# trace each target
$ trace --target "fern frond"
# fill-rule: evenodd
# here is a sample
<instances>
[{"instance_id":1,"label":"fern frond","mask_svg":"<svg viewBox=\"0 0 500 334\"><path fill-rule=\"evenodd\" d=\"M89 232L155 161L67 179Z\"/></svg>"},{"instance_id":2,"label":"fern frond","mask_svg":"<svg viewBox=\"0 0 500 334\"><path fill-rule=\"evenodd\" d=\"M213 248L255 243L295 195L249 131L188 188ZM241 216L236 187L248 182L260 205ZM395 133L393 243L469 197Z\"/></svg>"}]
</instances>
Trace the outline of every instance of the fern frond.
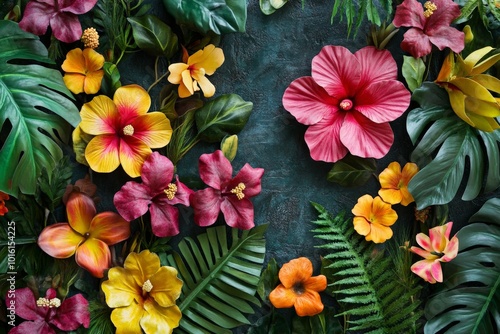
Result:
<instances>
[{"instance_id":1,"label":"fern frond","mask_svg":"<svg viewBox=\"0 0 500 334\"><path fill-rule=\"evenodd\" d=\"M331 15L331 23L333 24L335 17L339 14L341 22L343 20L344 14L347 22L348 32L349 35L355 22L355 36L366 16L367 20L373 24L380 26L381 22L380 13L386 13L387 17L390 18L392 13L392 0L379 0L375 2L374 0L361 0L357 1L351 0L334 0L334 3Z\"/></svg>"}]
</instances>

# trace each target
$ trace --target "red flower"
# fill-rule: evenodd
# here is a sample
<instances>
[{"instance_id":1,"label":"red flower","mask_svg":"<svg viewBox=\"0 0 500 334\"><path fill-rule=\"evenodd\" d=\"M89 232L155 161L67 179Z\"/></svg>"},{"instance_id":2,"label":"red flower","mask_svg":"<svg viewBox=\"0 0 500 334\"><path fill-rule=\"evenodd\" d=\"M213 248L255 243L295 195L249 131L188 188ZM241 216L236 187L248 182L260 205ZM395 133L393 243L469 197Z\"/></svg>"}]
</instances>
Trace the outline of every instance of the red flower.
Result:
<instances>
[{"instance_id":1,"label":"red flower","mask_svg":"<svg viewBox=\"0 0 500 334\"><path fill-rule=\"evenodd\" d=\"M194 210L194 219L196 224L200 226L208 226L214 224L221 210L227 224L232 227L242 229L251 229L254 225L254 210L253 205L249 198L259 194L261 190L261 179L264 172L263 168L252 168L249 164L245 164L235 177L231 178L233 170L230 161L226 158L220 149L211 154L202 154L199 160L199 170L201 179L210 187L193 193L190 197L190 203Z\"/></svg>"},{"instance_id":2,"label":"red flower","mask_svg":"<svg viewBox=\"0 0 500 334\"><path fill-rule=\"evenodd\" d=\"M166 157L157 152L153 152L145 161L141 170L141 176L143 183L139 183L132 181L127 182L114 196L114 204L121 216L130 221L135 219L145 214L150 209L152 230L155 235L159 237L173 236L179 233L178 218L178 209L173 205L181 204L189 207L189 196L193 191L180 182L176 176L176 182L172 182L174 174L174 167L171 161Z\"/></svg>"},{"instance_id":3,"label":"red flower","mask_svg":"<svg viewBox=\"0 0 500 334\"><path fill-rule=\"evenodd\" d=\"M0 216L4 216L8 211L8 209L5 205L5 200L9 200L9 195L0 191Z\"/></svg>"},{"instance_id":4,"label":"red flower","mask_svg":"<svg viewBox=\"0 0 500 334\"><path fill-rule=\"evenodd\" d=\"M8 293L6 300L6 305L11 305L11 300L15 305L16 315L27 320L10 330L8 334L24 334L28 333L47 334L54 334L60 331L74 331L82 325L88 329L90 322L90 314L88 308L88 302L81 294L77 294L71 297L65 299L61 302L56 296L56 290L52 288L47 290L45 298L40 298L36 300L34 295L30 288L26 288L16 289L14 300Z\"/></svg>"},{"instance_id":5,"label":"red flower","mask_svg":"<svg viewBox=\"0 0 500 334\"><path fill-rule=\"evenodd\" d=\"M55 38L66 43L71 43L79 40L82 34L82 29L77 15L86 13L93 8L98 0L31 0L26 6L24 13L23 18L19 23L20 28L36 35L44 35L49 25Z\"/></svg>"},{"instance_id":6,"label":"red flower","mask_svg":"<svg viewBox=\"0 0 500 334\"><path fill-rule=\"evenodd\" d=\"M456 53L462 52L464 45L464 33L450 26L453 20L460 16L460 9L458 5L451 0L438 0L428 1L424 4L425 10L420 2L416 0L405 0L403 3L397 6L393 22L394 26L398 27L402 26L411 28L404 35L404 39L401 44L401 48L405 51L411 54L415 59L430 54L432 50L432 44L436 45L440 51L448 47Z\"/></svg>"}]
</instances>

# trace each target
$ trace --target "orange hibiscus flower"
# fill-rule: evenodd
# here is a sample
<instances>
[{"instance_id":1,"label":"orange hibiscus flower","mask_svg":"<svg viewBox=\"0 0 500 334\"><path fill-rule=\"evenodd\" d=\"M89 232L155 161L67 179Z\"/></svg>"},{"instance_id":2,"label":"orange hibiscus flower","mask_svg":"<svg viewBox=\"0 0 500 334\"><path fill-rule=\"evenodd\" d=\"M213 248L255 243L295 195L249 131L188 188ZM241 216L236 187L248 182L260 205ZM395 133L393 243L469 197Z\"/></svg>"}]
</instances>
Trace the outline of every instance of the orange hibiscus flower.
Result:
<instances>
[{"instance_id":1,"label":"orange hibiscus flower","mask_svg":"<svg viewBox=\"0 0 500 334\"><path fill-rule=\"evenodd\" d=\"M364 195L358 199L357 203L352 210L352 212L355 216L353 222L354 228L359 234L365 236L366 241L372 241L375 243L382 243L391 238L393 234L391 227L396 221L398 217L396 212L392 208L390 204L386 203L378 196L374 198L369 195Z\"/></svg>"},{"instance_id":2,"label":"orange hibiscus flower","mask_svg":"<svg viewBox=\"0 0 500 334\"><path fill-rule=\"evenodd\" d=\"M79 48L75 48L67 53L66 58L62 65L62 68L66 73L63 78L65 84L69 90L75 94L78 94L84 92L87 94L95 94L99 91L104 74L102 68L104 64L104 57L93 49L89 48L85 48L83 51Z\"/></svg>"},{"instance_id":3,"label":"orange hibiscus flower","mask_svg":"<svg viewBox=\"0 0 500 334\"><path fill-rule=\"evenodd\" d=\"M393 162L379 174L379 181L381 185L381 188L378 193L381 198L386 202L392 204L398 204L400 203L404 206L406 206L414 201L413 197L408 190L408 184L413 177L419 170L418 166L414 163L406 163L402 171L399 162Z\"/></svg>"}]
</instances>

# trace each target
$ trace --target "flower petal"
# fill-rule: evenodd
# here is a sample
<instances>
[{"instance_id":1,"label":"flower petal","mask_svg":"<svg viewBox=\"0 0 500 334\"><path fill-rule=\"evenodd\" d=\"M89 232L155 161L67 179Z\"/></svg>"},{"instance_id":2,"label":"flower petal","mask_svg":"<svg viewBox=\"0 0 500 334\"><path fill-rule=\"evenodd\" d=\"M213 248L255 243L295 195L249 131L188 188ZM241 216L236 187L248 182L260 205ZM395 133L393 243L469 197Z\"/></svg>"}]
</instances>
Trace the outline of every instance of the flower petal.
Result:
<instances>
[{"instance_id":1,"label":"flower petal","mask_svg":"<svg viewBox=\"0 0 500 334\"><path fill-rule=\"evenodd\" d=\"M86 76L81 74L67 73L66 73L63 78L64 83L65 85L72 93L77 94L84 92L85 84L86 80Z\"/></svg>"},{"instance_id":2,"label":"flower petal","mask_svg":"<svg viewBox=\"0 0 500 334\"><path fill-rule=\"evenodd\" d=\"M390 204L386 203L378 196L376 196L373 201L372 206L372 213L375 218L376 223L385 226L392 226L397 220L398 216L395 210L393 209Z\"/></svg>"},{"instance_id":3,"label":"flower petal","mask_svg":"<svg viewBox=\"0 0 500 334\"><path fill-rule=\"evenodd\" d=\"M125 240L129 238L130 234L130 223L114 212L107 211L97 214L92 221L90 227L90 237L98 239L104 242L108 245L113 245L117 243Z\"/></svg>"},{"instance_id":4,"label":"flower petal","mask_svg":"<svg viewBox=\"0 0 500 334\"><path fill-rule=\"evenodd\" d=\"M45 34L49 25L50 18L56 11L54 7L45 3L38 2L34 1L29 1L26 5L23 15L22 19L19 23L19 27L25 31L32 33L39 36Z\"/></svg>"},{"instance_id":5,"label":"flower petal","mask_svg":"<svg viewBox=\"0 0 500 334\"><path fill-rule=\"evenodd\" d=\"M142 291L141 286L138 286L133 276L126 269L119 267L115 267L108 270L108 279L102 283L101 287L105 295L107 305L111 308L120 308L131 305L136 305L142 301Z\"/></svg>"},{"instance_id":6,"label":"flower petal","mask_svg":"<svg viewBox=\"0 0 500 334\"><path fill-rule=\"evenodd\" d=\"M119 156L120 162L124 170L128 175L132 177L136 177L140 176L142 166L144 162L149 156L153 151L144 143L140 140L134 137L130 136L126 136L120 140L119 151Z\"/></svg>"},{"instance_id":7,"label":"flower petal","mask_svg":"<svg viewBox=\"0 0 500 334\"><path fill-rule=\"evenodd\" d=\"M87 300L80 294L77 294L65 299L57 310L55 316L49 321L59 329L65 331L73 331L82 325L84 328L88 328L90 323L90 313L88 308L89 304Z\"/></svg>"},{"instance_id":8,"label":"flower petal","mask_svg":"<svg viewBox=\"0 0 500 334\"><path fill-rule=\"evenodd\" d=\"M141 141L151 148L161 148L167 145L170 141L172 133L172 128L168 119L162 112L152 112L136 117L131 125L134 127L134 132L133 136Z\"/></svg>"},{"instance_id":9,"label":"flower petal","mask_svg":"<svg viewBox=\"0 0 500 334\"><path fill-rule=\"evenodd\" d=\"M172 333L173 329L179 326L180 320L182 316L180 309L176 306L173 306L165 308L160 306L155 302L149 299L145 301L144 306L145 313L144 314L140 321L141 328L144 330L145 334L168 333Z\"/></svg>"},{"instance_id":10,"label":"flower petal","mask_svg":"<svg viewBox=\"0 0 500 334\"><path fill-rule=\"evenodd\" d=\"M156 198L151 205L149 210L151 215L151 221L152 231L155 236L160 237L164 237L177 235L179 233L178 212L177 208L168 203L168 199L165 197L161 198Z\"/></svg>"},{"instance_id":11,"label":"flower petal","mask_svg":"<svg viewBox=\"0 0 500 334\"><path fill-rule=\"evenodd\" d=\"M465 43L465 36L464 32L460 31L453 27L441 25L433 29L426 29L426 32L429 37L430 42L438 47L439 50L444 50L445 48L449 48L455 53L460 53L464 49ZM460 9L458 12L460 13ZM433 14L431 17L435 15Z\"/></svg>"},{"instance_id":12,"label":"flower petal","mask_svg":"<svg viewBox=\"0 0 500 334\"><path fill-rule=\"evenodd\" d=\"M28 333L47 334L56 334L55 330L43 319L38 319L34 321L25 321L13 328L7 333L11 334L24 334ZM16 313L17 311L17 304L16 306Z\"/></svg>"},{"instance_id":13,"label":"flower petal","mask_svg":"<svg viewBox=\"0 0 500 334\"><path fill-rule=\"evenodd\" d=\"M382 243L389 239L393 236L393 232L391 228L387 226L379 224L378 222L372 222L371 224L371 228L370 233L364 238L368 241L372 241L375 243Z\"/></svg>"},{"instance_id":14,"label":"flower petal","mask_svg":"<svg viewBox=\"0 0 500 334\"><path fill-rule=\"evenodd\" d=\"M51 16L50 20L50 24L54 37L59 40L65 43L72 43L79 40L82 34L82 28L78 17L71 13L67 13L60 11Z\"/></svg>"},{"instance_id":15,"label":"flower petal","mask_svg":"<svg viewBox=\"0 0 500 334\"><path fill-rule=\"evenodd\" d=\"M88 196L82 193L74 193L70 194L66 204L66 209L68 221L69 225L77 232L81 235L83 235L89 231L90 225L92 220L96 214L96 208L93 200Z\"/></svg>"},{"instance_id":16,"label":"flower petal","mask_svg":"<svg viewBox=\"0 0 500 334\"><path fill-rule=\"evenodd\" d=\"M196 81L197 81L199 86L203 92L205 98L207 98L212 97L215 93L216 90L214 85L210 82L208 78L207 78L203 75L204 76L195 77Z\"/></svg>"},{"instance_id":17,"label":"flower petal","mask_svg":"<svg viewBox=\"0 0 500 334\"><path fill-rule=\"evenodd\" d=\"M61 66L62 70L65 72L70 72L75 74L79 74L86 75L87 70L86 65L86 60L83 52L81 48L76 48L69 51L66 55L66 57Z\"/></svg>"},{"instance_id":18,"label":"flower petal","mask_svg":"<svg viewBox=\"0 0 500 334\"><path fill-rule=\"evenodd\" d=\"M174 174L174 166L170 159L163 155L157 152L152 152L144 162L142 166L141 173L141 177L143 184L148 190L151 197L153 197L163 192L163 190L167 188L169 183L172 181Z\"/></svg>"},{"instance_id":19,"label":"flower petal","mask_svg":"<svg viewBox=\"0 0 500 334\"><path fill-rule=\"evenodd\" d=\"M179 91L178 89L179 97L182 98L188 97L194 94L195 88L195 83L192 78L189 70L188 70L181 72L182 78L182 80L179 86Z\"/></svg>"},{"instance_id":20,"label":"flower petal","mask_svg":"<svg viewBox=\"0 0 500 334\"><path fill-rule=\"evenodd\" d=\"M252 203L249 199L245 198L240 200L235 197L224 197L220 205L220 209L222 212L227 225L234 228L238 228L243 230L247 230L252 228L255 226L254 221L254 208Z\"/></svg>"},{"instance_id":21,"label":"flower petal","mask_svg":"<svg viewBox=\"0 0 500 334\"><path fill-rule=\"evenodd\" d=\"M311 158L318 161L335 162L345 157L348 152L347 148L343 144L340 139L340 132L346 113L342 112L336 112L326 116L319 122L309 127L306 132L304 137L311 154Z\"/></svg>"},{"instance_id":22,"label":"flower petal","mask_svg":"<svg viewBox=\"0 0 500 334\"><path fill-rule=\"evenodd\" d=\"M448 243L444 251L443 251L445 255L439 260L442 262L448 262L455 258L457 256L459 248L459 241L458 239L455 235Z\"/></svg>"},{"instance_id":23,"label":"flower petal","mask_svg":"<svg viewBox=\"0 0 500 334\"><path fill-rule=\"evenodd\" d=\"M430 272L433 278L436 282L443 282L443 275L442 271L441 262L437 261L435 261L431 264L430 268Z\"/></svg>"},{"instance_id":24,"label":"flower petal","mask_svg":"<svg viewBox=\"0 0 500 334\"><path fill-rule=\"evenodd\" d=\"M381 188L388 189L398 189L398 185L401 179L401 167L399 163L397 162L391 162L379 175L379 180L381 187Z\"/></svg>"},{"instance_id":25,"label":"flower petal","mask_svg":"<svg viewBox=\"0 0 500 334\"><path fill-rule=\"evenodd\" d=\"M416 236L416 240L417 244L423 248L425 250L431 252L435 250L432 247L431 241L429 237L423 233L418 233Z\"/></svg>"},{"instance_id":26,"label":"flower petal","mask_svg":"<svg viewBox=\"0 0 500 334\"><path fill-rule=\"evenodd\" d=\"M307 281L312 276L313 272L313 267L311 262L308 258L304 257L298 257L300 258L293 259L287 263L285 263L279 271L278 275L281 282L285 288L292 288L295 284L299 283L303 283Z\"/></svg>"},{"instance_id":27,"label":"flower petal","mask_svg":"<svg viewBox=\"0 0 500 334\"><path fill-rule=\"evenodd\" d=\"M83 104L80 114L82 120L79 125L84 132L92 135L111 134L115 135L119 127L119 115L115 105L111 99L104 95L95 96L90 102Z\"/></svg>"},{"instance_id":28,"label":"flower petal","mask_svg":"<svg viewBox=\"0 0 500 334\"><path fill-rule=\"evenodd\" d=\"M411 28L403 35L404 38L400 45L403 50L411 54L415 58L420 58L431 53L432 49L432 45L429 37L423 31L419 29Z\"/></svg>"},{"instance_id":29,"label":"flower petal","mask_svg":"<svg viewBox=\"0 0 500 334\"><path fill-rule=\"evenodd\" d=\"M366 219L370 219L372 212L373 197L370 195L366 194L358 198L357 204L355 205L351 211L356 217L362 217Z\"/></svg>"},{"instance_id":30,"label":"flower petal","mask_svg":"<svg viewBox=\"0 0 500 334\"><path fill-rule=\"evenodd\" d=\"M218 217L221 210L221 204L222 200L220 192L221 191L210 188L206 188L195 192L190 196L190 204L194 211L194 220L197 225L204 227L209 226L215 223Z\"/></svg>"},{"instance_id":31,"label":"flower petal","mask_svg":"<svg viewBox=\"0 0 500 334\"><path fill-rule=\"evenodd\" d=\"M62 1L64 2L59 1L60 3L60 10L64 12L69 12L75 14L82 14L86 13L92 9L95 5L97 2L97 0L78 0L76 1Z\"/></svg>"},{"instance_id":32,"label":"flower petal","mask_svg":"<svg viewBox=\"0 0 500 334\"><path fill-rule=\"evenodd\" d=\"M76 251L75 259L78 265L90 272L94 277L101 278L104 276L104 270L108 269L110 265L111 261L111 254L108 245L104 242L100 240L92 238L88 238L85 242L80 245Z\"/></svg>"},{"instance_id":33,"label":"flower petal","mask_svg":"<svg viewBox=\"0 0 500 334\"><path fill-rule=\"evenodd\" d=\"M119 153L120 145L120 138L113 134L108 135L99 135L92 138L85 149L85 157L92 170L101 173L108 173L114 171L120 164L120 157Z\"/></svg>"},{"instance_id":34,"label":"flower petal","mask_svg":"<svg viewBox=\"0 0 500 334\"><path fill-rule=\"evenodd\" d=\"M116 334L142 333L140 322L144 315L144 310L141 304L132 303L124 307L115 308L111 314L111 320L116 328Z\"/></svg>"},{"instance_id":35,"label":"flower petal","mask_svg":"<svg viewBox=\"0 0 500 334\"><path fill-rule=\"evenodd\" d=\"M238 185L239 183L243 183L245 185L245 189L243 191L245 197L250 198L257 195L261 192L261 180L264 172L264 168L252 168L247 162L228 185L226 189L232 189Z\"/></svg>"},{"instance_id":36,"label":"flower petal","mask_svg":"<svg viewBox=\"0 0 500 334\"><path fill-rule=\"evenodd\" d=\"M437 282L434 278L431 273L431 267L434 261L435 260L422 260L415 263L411 266L411 271L419 276L426 281L432 284Z\"/></svg>"},{"instance_id":37,"label":"flower petal","mask_svg":"<svg viewBox=\"0 0 500 334\"><path fill-rule=\"evenodd\" d=\"M314 291L307 290L299 296L298 295L295 301L294 307L298 316L313 316L318 314L322 312L324 307L323 303L322 303L320 295Z\"/></svg>"},{"instance_id":38,"label":"flower petal","mask_svg":"<svg viewBox=\"0 0 500 334\"><path fill-rule=\"evenodd\" d=\"M182 79L182 73L186 70L188 69L188 65L184 63L174 63L169 66L168 69L170 73L167 79L169 82L173 84L177 84L181 83Z\"/></svg>"},{"instance_id":39,"label":"flower petal","mask_svg":"<svg viewBox=\"0 0 500 334\"><path fill-rule=\"evenodd\" d=\"M285 288L281 283L269 294L269 299L275 308L289 308L294 306L297 296L293 291L293 289L289 289Z\"/></svg>"},{"instance_id":40,"label":"flower petal","mask_svg":"<svg viewBox=\"0 0 500 334\"><path fill-rule=\"evenodd\" d=\"M153 253L146 249L138 253L133 252L128 255L125 261L124 266L130 276L134 277L136 285L142 289L142 287L146 281L152 277L160 268L160 260L157 254Z\"/></svg>"},{"instance_id":41,"label":"flower petal","mask_svg":"<svg viewBox=\"0 0 500 334\"><path fill-rule=\"evenodd\" d=\"M306 290L310 290L319 292L324 291L327 287L327 279L325 275L320 275L308 278L304 283L303 281L303 286Z\"/></svg>"},{"instance_id":42,"label":"flower petal","mask_svg":"<svg viewBox=\"0 0 500 334\"><path fill-rule=\"evenodd\" d=\"M129 221L136 219L144 215L148 210L152 198L147 187L143 184L138 183L133 181L129 181L114 195L113 202L117 210L122 217Z\"/></svg>"},{"instance_id":43,"label":"flower petal","mask_svg":"<svg viewBox=\"0 0 500 334\"><path fill-rule=\"evenodd\" d=\"M215 189L222 190L223 185L227 184L231 180L232 176L233 169L230 161L226 158L221 150L217 150L210 154L202 154L199 159L199 171L200 177L204 183L211 187Z\"/></svg>"},{"instance_id":44,"label":"flower petal","mask_svg":"<svg viewBox=\"0 0 500 334\"><path fill-rule=\"evenodd\" d=\"M397 80L398 69L396 62L388 50L380 50L372 46L368 46L362 48L354 53L355 56L361 65L361 78L358 89L362 89L367 84L381 81L392 80Z\"/></svg>"},{"instance_id":45,"label":"flower petal","mask_svg":"<svg viewBox=\"0 0 500 334\"><path fill-rule=\"evenodd\" d=\"M362 217L354 217L353 220L353 226L357 233L363 236L368 236L366 235L370 234L371 229L371 225L369 221L366 218Z\"/></svg>"},{"instance_id":46,"label":"flower petal","mask_svg":"<svg viewBox=\"0 0 500 334\"><path fill-rule=\"evenodd\" d=\"M223 50L214 46L213 44L208 44L210 45L205 46L201 53L198 50L196 53L189 57L188 64L195 64L197 68L203 68L206 75L212 75L218 67L219 68L225 61Z\"/></svg>"},{"instance_id":47,"label":"flower petal","mask_svg":"<svg viewBox=\"0 0 500 334\"><path fill-rule=\"evenodd\" d=\"M186 185L179 181L179 178L176 174L176 179L175 184L177 188L177 190L173 199L168 201L171 205L180 204L181 204L185 206L189 206L190 204L190 200L189 202L190 195L195 192L186 186Z\"/></svg>"},{"instance_id":48,"label":"flower petal","mask_svg":"<svg viewBox=\"0 0 500 334\"><path fill-rule=\"evenodd\" d=\"M150 281L153 287L149 294L161 307L169 307L175 305L176 301L180 296L183 283L177 276L178 272L175 268L167 266L162 266L154 275L150 277Z\"/></svg>"},{"instance_id":49,"label":"flower petal","mask_svg":"<svg viewBox=\"0 0 500 334\"><path fill-rule=\"evenodd\" d=\"M28 286L23 288L19 288L15 290L15 294L13 293L6 293L5 305L9 306L13 304L15 305L15 309L16 315L26 320L32 320L30 321L40 320L44 322L47 312L47 308L41 308L36 305L36 300L32 290Z\"/></svg>"},{"instance_id":50,"label":"flower petal","mask_svg":"<svg viewBox=\"0 0 500 334\"><path fill-rule=\"evenodd\" d=\"M423 30L425 26L426 20L424 13L424 9L421 3L416 0L404 0L401 4L397 6L394 18L392 23L393 23L395 27L415 27Z\"/></svg>"},{"instance_id":51,"label":"flower petal","mask_svg":"<svg viewBox=\"0 0 500 334\"><path fill-rule=\"evenodd\" d=\"M85 62L85 66L88 72L95 72L102 69L102 68L104 64L105 60L104 56L99 53L91 48L85 48L83 51L83 55Z\"/></svg>"},{"instance_id":52,"label":"flower petal","mask_svg":"<svg viewBox=\"0 0 500 334\"><path fill-rule=\"evenodd\" d=\"M51 256L57 258L67 258L72 256L75 252L78 246L85 240L83 236L77 233L66 223L57 223L45 227L40 234L37 242L39 247L45 252Z\"/></svg>"},{"instance_id":53,"label":"flower petal","mask_svg":"<svg viewBox=\"0 0 500 334\"><path fill-rule=\"evenodd\" d=\"M459 5L452 0L435 0L431 1L436 5L437 8L427 20L426 30L430 35L436 29L443 26L450 26L455 19L459 17L461 13Z\"/></svg>"},{"instance_id":54,"label":"flower petal","mask_svg":"<svg viewBox=\"0 0 500 334\"><path fill-rule=\"evenodd\" d=\"M150 107L151 103L151 98L145 89L140 86L135 84L122 86L117 89L113 97L113 101L117 108L124 125L131 124L136 117L140 115L146 114Z\"/></svg>"},{"instance_id":55,"label":"flower petal","mask_svg":"<svg viewBox=\"0 0 500 334\"><path fill-rule=\"evenodd\" d=\"M379 189L378 194L383 200L384 201L390 204L397 204L401 203L403 199L403 195L402 190L394 189Z\"/></svg>"},{"instance_id":56,"label":"flower petal","mask_svg":"<svg viewBox=\"0 0 500 334\"><path fill-rule=\"evenodd\" d=\"M95 94L100 90L103 77L104 77L104 71L102 70L98 70L100 71L89 72L86 77L84 83L84 90L86 94Z\"/></svg>"},{"instance_id":57,"label":"flower petal","mask_svg":"<svg viewBox=\"0 0 500 334\"><path fill-rule=\"evenodd\" d=\"M411 252L412 252L428 260L433 260L439 258L435 255L434 255L428 251L414 246L413 246L410 248Z\"/></svg>"}]
</instances>

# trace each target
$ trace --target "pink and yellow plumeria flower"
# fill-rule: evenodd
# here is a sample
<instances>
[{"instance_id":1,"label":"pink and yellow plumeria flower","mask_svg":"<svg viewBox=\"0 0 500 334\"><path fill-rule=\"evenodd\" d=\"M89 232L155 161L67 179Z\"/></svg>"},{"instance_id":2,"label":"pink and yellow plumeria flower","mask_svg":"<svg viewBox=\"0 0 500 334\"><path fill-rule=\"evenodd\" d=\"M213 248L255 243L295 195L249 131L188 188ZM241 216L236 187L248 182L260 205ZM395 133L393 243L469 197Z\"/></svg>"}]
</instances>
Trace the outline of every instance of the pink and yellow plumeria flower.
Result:
<instances>
[{"instance_id":1,"label":"pink and yellow plumeria flower","mask_svg":"<svg viewBox=\"0 0 500 334\"><path fill-rule=\"evenodd\" d=\"M449 221L447 224L429 229L429 237L423 233L417 234L416 239L417 243L423 248L412 246L410 250L414 253L419 255L425 259L420 261L419 261L411 266L411 271L430 283L442 282L443 278L441 262L448 262L457 257L459 245L458 239L455 235L451 240L449 238L453 223Z\"/></svg>"},{"instance_id":2,"label":"pink and yellow plumeria flower","mask_svg":"<svg viewBox=\"0 0 500 334\"><path fill-rule=\"evenodd\" d=\"M130 235L130 223L114 212L103 212L96 215L96 208L92 199L83 193L75 192L70 195L66 205L67 216L68 222L58 223L47 226L41 233L38 239L38 244L41 249L54 258L68 258L75 254L75 261L82 267L90 272L95 277L102 278L104 270L109 268L111 261L111 254L108 246L113 245L127 239Z\"/></svg>"},{"instance_id":3,"label":"pink and yellow plumeria flower","mask_svg":"<svg viewBox=\"0 0 500 334\"><path fill-rule=\"evenodd\" d=\"M148 112L151 102L149 94L140 86L134 84L121 87L117 89L112 100L104 95L97 96L90 102L83 105L80 113L82 120L79 126L81 130L87 134L95 136L88 144L85 150L85 157L90 167L95 171L103 173L112 172L121 164L126 173L132 177L139 177L143 162L152 152L151 148L161 148L168 144L171 138L172 130L169 120L162 112Z\"/></svg>"}]
</instances>

